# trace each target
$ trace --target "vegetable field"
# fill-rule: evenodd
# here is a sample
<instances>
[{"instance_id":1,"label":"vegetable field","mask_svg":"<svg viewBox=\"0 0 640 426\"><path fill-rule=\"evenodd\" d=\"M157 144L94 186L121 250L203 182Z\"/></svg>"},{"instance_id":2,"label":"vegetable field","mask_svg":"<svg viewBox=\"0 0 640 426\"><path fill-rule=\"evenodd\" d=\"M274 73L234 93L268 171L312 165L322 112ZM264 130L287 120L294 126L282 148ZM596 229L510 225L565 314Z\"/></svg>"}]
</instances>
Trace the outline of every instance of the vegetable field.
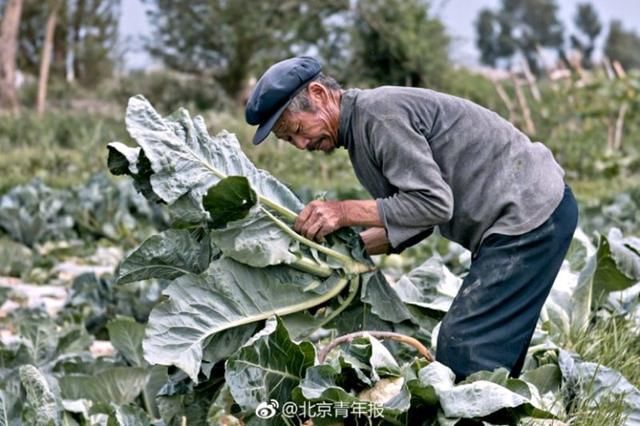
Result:
<instances>
[{"instance_id":1,"label":"vegetable field","mask_svg":"<svg viewBox=\"0 0 640 426\"><path fill-rule=\"evenodd\" d=\"M98 173L67 188L54 188L37 179L9 188L0 199L0 425L300 425L412 425L503 424L640 425L640 191L636 188L582 204L580 226L539 320L521 378L509 378L507 370L477 372L458 384L449 368L433 360L439 323L459 289L470 262L469 252L436 236L399 255L368 257L355 230L347 229L332 234L321 244L303 238L291 229L297 213L316 194L306 188L293 187L252 163L235 135L224 131L211 135L204 119L181 109L164 118L144 97L130 98L125 118L129 141L109 143L98 155L105 159L110 174Z\"/></svg>"}]
</instances>

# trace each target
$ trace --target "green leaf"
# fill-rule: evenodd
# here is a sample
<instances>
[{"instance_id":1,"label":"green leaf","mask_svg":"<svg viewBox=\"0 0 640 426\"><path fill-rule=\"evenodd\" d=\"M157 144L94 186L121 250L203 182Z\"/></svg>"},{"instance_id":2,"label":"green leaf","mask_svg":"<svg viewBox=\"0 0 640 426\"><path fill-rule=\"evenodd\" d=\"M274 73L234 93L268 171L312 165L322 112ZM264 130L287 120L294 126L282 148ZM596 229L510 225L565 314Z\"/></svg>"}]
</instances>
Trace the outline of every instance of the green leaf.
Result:
<instances>
[{"instance_id":1,"label":"green leaf","mask_svg":"<svg viewBox=\"0 0 640 426\"><path fill-rule=\"evenodd\" d=\"M197 117L192 120L187 111L182 108L171 116L163 119L141 95L129 99L126 116L127 130L142 149L137 159L126 168L143 191L149 189L144 184L148 181L153 194L169 205L179 202L179 210L184 214L190 209L189 217L210 216L203 207L203 197L213 185L230 176L242 176L246 179L259 200L259 208L251 210L245 220L258 213L269 218L270 233L278 232L283 245L289 247L297 242L316 249L339 260L346 267L353 270L365 268L352 259L333 250L306 239L297 234L284 222L270 212L274 211L290 222L295 219L297 211L302 210L302 203L288 188L268 173L255 167L242 151L239 142L231 135L225 132L210 138L202 117ZM134 157L129 148L113 142L109 147L111 156L119 157L111 162L117 165L113 171L120 172L125 170L121 163L125 159ZM245 244L264 245L263 239L248 229L249 238L244 238ZM286 253L285 258L275 257L273 264L292 263L292 254ZM148 159L151 171L149 175L142 173L142 155ZM226 252L227 256L233 257L232 252ZM150 200L154 197L144 193ZM259 252L265 250L257 248Z\"/></svg>"},{"instance_id":2,"label":"green leaf","mask_svg":"<svg viewBox=\"0 0 640 426\"><path fill-rule=\"evenodd\" d=\"M215 334L208 339L204 345L203 354L203 362L208 362L212 368L218 362L226 359L238 351L256 332L257 323L251 323L242 326L231 328Z\"/></svg>"},{"instance_id":3,"label":"green leaf","mask_svg":"<svg viewBox=\"0 0 640 426\"><path fill-rule=\"evenodd\" d=\"M34 365L25 365L20 367L19 372L21 381L27 393L27 400L30 406L35 412L35 426L45 426L60 425L60 414L61 416L59 401L51 389L46 379L40 371Z\"/></svg>"},{"instance_id":4,"label":"green leaf","mask_svg":"<svg viewBox=\"0 0 640 426\"><path fill-rule=\"evenodd\" d=\"M168 392L162 392L167 389L165 387L156 398L158 404L160 416L166 425L180 425L184 422L189 425L202 425L207 424L208 411L214 399L219 395L223 383L220 376L215 383L204 383L196 387L192 382L178 384L175 389L172 389Z\"/></svg>"},{"instance_id":5,"label":"green leaf","mask_svg":"<svg viewBox=\"0 0 640 426\"><path fill-rule=\"evenodd\" d=\"M374 271L376 272L366 273L361 276L362 282L361 301L371 306L371 312L383 320L398 323L407 320L413 320L412 316L396 291L390 285L380 271Z\"/></svg>"},{"instance_id":6,"label":"green leaf","mask_svg":"<svg viewBox=\"0 0 640 426\"><path fill-rule=\"evenodd\" d=\"M585 266L588 258L588 249L586 244L590 243L581 239L573 238L568 249L565 259L569 261L570 266L572 271L578 271L582 270Z\"/></svg>"},{"instance_id":7,"label":"green leaf","mask_svg":"<svg viewBox=\"0 0 640 426\"><path fill-rule=\"evenodd\" d=\"M217 228L224 226L229 222L241 219L246 217L252 207L256 205L257 201L257 195L250 186L248 180L242 176L230 176L209 188L206 194L203 198L203 205L206 211L210 214L212 227Z\"/></svg>"},{"instance_id":8,"label":"green leaf","mask_svg":"<svg viewBox=\"0 0 640 426\"><path fill-rule=\"evenodd\" d=\"M151 420L145 411L136 406L128 405L117 406L112 404L114 411L114 416L118 426L147 426L151 424Z\"/></svg>"},{"instance_id":9,"label":"green leaf","mask_svg":"<svg viewBox=\"0 0 640 426\"><path fill-rule=\"evenodd\" d=\"M588 327L591 316L591 309L593 301L593 279L597 266L597 256L592 256L586 263L585 268L579 273L577 284L570 300L568 301L571 318L571 328L574 335L578 335Z\"/></svg>"},{"instance_id":10,"label":"green leaf","mask_svg":"<svg viewBox=\"0 0 640 426\"><path fill-rule=\"evenodd\" d=\"M376 338L369 336L365 336L353 340L348 346L344 347L340 357L343 364L356 369L366 368L370 375L370 379L374 382L380 380L380 377L391 376L400 376L400 368L396 360L386 347Z\"/></svg>"},{"instance_id":11,"label":"green leaf","mask_svg":"<svg viewBox=\"0 0 640 426\"><path fill-rule=\"evenodd\" d=\"M38 312L32 317L23 317L18 323L18 331L28 349L33 364L37 365L41 365L56 356L59 340L59 328L51 318L45 313Z\"/></svg>"},{"instance_id":12,"label":"green leaf","mask_svg":"<svg viewBox=\"0 0 640 426\"><path fill-rule=\"evenodd\" d=\"M133 318L127 317L119 317L110 321L107 325L110 340L115 349L117 349L130 364L137 367L144 367L146 364L143 357L142 342L144 337L145 329L144 325L136 322Z\"/></svg>"},{"instance_id":13,"label":"green leaf","mask_svg":"<svg viewBox=\"0 0 640 426\"><path fill-rule=\"evenodd\" d=\"M227 258L222 258L211 263L207 271L200 275L188 274L176 279L164 292L167 299L156 306L151 313L143 345L145 358L150 364L174 365L186 372L193 381L197 382L203 354L203 345L209 337L225 330L266 319L272 315L284 315L305 310L333 298L348 284L348 280L335 277L329 278L331 284L326 292L320 295L305 289L317 285L317 278L284 266L276 266L260 269L252 268Z\"/></svg>"},{"instance_id":14,"label":"green leaf","mask_svg":"<svg viewBox=\"0 0 640 426\"><path fill-rule=\"evenodd\" d=\"M211 255L209 238L204 238L199 241L187 230L179 230L169 229L157 235L153 235L146 240L120 264L118 271L118 283L120 284L153 278L160 278L171 280L187 273L201 273L208 267Z\"/></svg>"},{"instance_id":15,"label":"green leaf","mask_svg":"<svg viewBox=\"0 0 640 426\"><path fill-rule=\"evenodd\" d=\"M59 382L63 399L89 399L96 403L124 405L130 403L140 394L148 380L148 371L142 368L132 367L114 367L94 375L74 374L64 375Z\"/></svg>"},{"instance_id":16,"label":"green leaf","mask_svg":"<svg viewBox=\"0 0 640 426\"><path fill-rule=\"evenodd\" d=\"M279 402L280 406L292 398L292 390L298 385L305 375L306 370L313 365L315 357L315 350L311 342L302 342L297 344L290 340L288 332L280 320L272 317L266 324L264 329L256 334L238 353L227 360L225 371L225 380L234 399L246 413L252 413L261 402L269 402L272 398Z\"/></svg>"},{"instance_id":17,"label":"green leaf","mask_svg":"<svg viewBox=\"0 0 640 426\"><path fill-rule=\"evenodd\" d=\"M262 212L257 212L243 219L227 223L224 228L210 230L211 238L216 247L220 249L224 255L242 263L259 268L280 264L291 264L299 258L290 249L295 243Z\"/></svg>"},{"instance_id":18,"label":"green leaf","mask_svg":"<svg viewBox=\"0 0 640 426\"><path fill-rule=\"evenodd\" d=\"M394 377L381 379L374 382L371 387L364 388L358 387L360 391L356 397L350 390L356 384L349 380L347 372L339 367L327 364L323 364L308 368L304 379L294 391L294 399L300 403L304 401L332 403L334 407L342 406L350 418L360 417L357 412L368 413L370 418L379 419L383 418L392 424L406 424L399 419L410 409L411 395L403 377ZM334 412L329 413L329 418L336 417L332 420L345 420Z\"/></svg>"},{"instance_id":19,"label":"green leaf","mask_svg":"<svg viewBox=\"0 0 640 426\"><path fill-rule=\"evenodd\" d=\"M556 392L560 389L562 378L561 370L558 365L552 364L546 364L532 370L525 371L521 376L522 380L535 386L541 393Z\"/></svg>"},{"instance_id":20,"label":"green leaf","mask_svg":"<svg viewBox=\"0 0 640 426\"><path fill-rule=\"evenodd\" d=\"M451 304L461 285L462 281L459 277L454 276L438 258L431 258L420 266L414 269L408 274L401 277L392 287L404 303L417 306L428 310L440 312L447 312Z\"/></svg>"},{"instance_id":21,"label":"green leaf","mask_svg":"<svg viewBox=\"0 0 640 426\"><path fill-rule=\"evenodd\" d=\"M108 147L108 154L107 165L111 173L115 175L135 174L139 174L138 164L140 148L131 148L120 142L112 142Z\"/></svg>"},{"instance_id":22,"label":"green leaf","mask_svg":"<svg viewBox=\"0 0 640 426\"><path fill-rule=\"evenodd\" d=\"M0 238L0 275L5 276L23 276L29 272L33 266L33 255L31 250L24 245L7 238ZM2 298L0 298L0 307L3 302Z\"/></svg>"},{"instance_id":23,"label":"green leaf","mask_svg":"<svg viewBox=\"0 0 640 426\"><path fill-rule=\"evenodd\" d=\"M170 117L162 118L143 96L130 97L126 115L127 130L142 149L149 161L153 173L150 178L151 187L160 199L170 204L186 193L190 192L200 199L207 191L209 187L225 177L236 175L246 177L255 192L293 210L299 210L302 206L293 193L269 174L256 168L242 151L239 143L232 135L226 132L212 138L208 133L202 117L197 117L192 120L187 111L182 108ZM134 157L121 144L111 143L108 149L120 152L119 162L114 171L123 171L122 159ZM130 161L129 173L135 163Z\"/></svg>"},{"instance_id":24,"label":"green leaf","mask_svg":"<svg viewBox=\"0 0 640 426\"><path fill-rule=\"evenodd\" d=\"M11 401L6 392L0 389L0 426L20 426L22 422L17 412L18 415L12 415L12 410L14 410L18 407L12 406Z\"/></svg>"},{"instance_id":25,"label":"green leaf","mask_svg":"<svg viewBox=\"0 0 640 426\"><path fill-rule=\"evenodd\" d=\"M578 355L570 353L564 350L560 350L558 364L562 373L563 382L577 394L580 399L586 401L589 406L595 407L602 401L613 396L621 397L627 424L631 425L640 424L640 390L634 386L618 372L610 368L591 362L585 362Z\"/></svg>"},{"instance_id":26,"label":"green leaf","mask_svg":"<svg viewBox=\"0 0 640 426\"><path fill-rule=\"evenodd\" d=\"M488 416L506 408L512 409L507 412L520 417L525 415L538 418L553 418L553 415L534 405L532 401L519 393L514 392L503 386L486 380L477 380L473 382L454 385L455 376L449 368L437 362L433 362L419 371L419 378L424 386L432 386L436 393L445 416L449 418L479 418ZM504 372L498 372L496 377L501 377ZM494 377L492 373L481 373L487 375Z\"/></svg>"},{"instance_id":27,"label":"green leaf","mask_svg":"<svg viewBox=\"0 0 640 426\"><path fill-rule=\"evenodd\" d=\"M636 238L624 238L618 229L612 227L607 237L601 236L600 243L597 252L597 268L594 274L593 281L593 302L600 302L606 292L624 290L637 282L640 278L640 240Z\"/></svg>"},{"instance_id":28,"label":"green leaf","mask_svg":"<svg viewBox=\"0 0 640 426\"><path fill-rule=\"evenodd\" d=\"M70 194L60 190L53 190L37 179L25 185L16 186L0 198L0 227L14 240L32 248L37 243L50 240L68 239L75 236L73 229L74 223L73 219L67 210Z\"/></svg>"}]
</instances>

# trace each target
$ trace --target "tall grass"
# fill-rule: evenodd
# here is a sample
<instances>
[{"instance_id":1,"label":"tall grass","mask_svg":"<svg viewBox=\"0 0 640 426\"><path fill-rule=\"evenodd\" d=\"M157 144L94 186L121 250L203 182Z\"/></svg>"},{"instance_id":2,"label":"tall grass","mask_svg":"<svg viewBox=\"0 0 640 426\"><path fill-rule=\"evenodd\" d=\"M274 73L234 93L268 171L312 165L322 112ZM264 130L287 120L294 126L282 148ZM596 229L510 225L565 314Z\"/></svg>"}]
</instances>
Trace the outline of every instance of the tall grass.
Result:
<instances>
[{"instance_id":1,"label":"tall grass","mask_svg":"<svg viewBox=\"0 0 640 426\"><path fill-rule=\"evenodd\" d=\"M66 187L85 181L93 173L106 169L106 144L111 141L128 139L124 127L123 120L74 111L75 112L53 112L39 118L33 113L24 113L16 116L2 115L0 119L0 195L12 187L38 177L53 186Z\"/></svg>"},{"instance_id":2,"label":"tall grass","mask_svg":"<svg viewBox=\"0 0 640 426\"><path fill-rule=\"evenodd\" d=\"M633 385L640 388L640 336L633 323L624 318L612 316L607 318L597 317L589 328L580 335L575 337L571 349L580 354L584 360L596 363L616 370L620 373ZM624 395L612 395L597 401L591 396L575 399L568 410L567 423L576 426L614 426L624 424L626 417L624 413Z\"/></svg>"}]
</instances>

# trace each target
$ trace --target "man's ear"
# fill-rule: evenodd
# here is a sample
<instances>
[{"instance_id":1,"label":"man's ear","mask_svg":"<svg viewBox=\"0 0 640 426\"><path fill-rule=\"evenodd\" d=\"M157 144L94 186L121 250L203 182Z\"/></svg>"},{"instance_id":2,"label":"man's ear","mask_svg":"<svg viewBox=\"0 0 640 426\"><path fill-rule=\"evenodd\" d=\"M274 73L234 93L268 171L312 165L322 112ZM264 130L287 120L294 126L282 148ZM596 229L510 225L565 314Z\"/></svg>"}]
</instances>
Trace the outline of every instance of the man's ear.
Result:
<instances>
[{"instance_id":1,"label":"man's ear","mask_svg":"<svg viewBox=\"0 0 640 426\"><path fill-rule=\"evenodd\" d=\"M323 85L317 82L313 81L309 83L308 88L309 97L318 104L322 104L326 102L329 98L329 94L327 88Z\"/></svg>"}]
</instances>

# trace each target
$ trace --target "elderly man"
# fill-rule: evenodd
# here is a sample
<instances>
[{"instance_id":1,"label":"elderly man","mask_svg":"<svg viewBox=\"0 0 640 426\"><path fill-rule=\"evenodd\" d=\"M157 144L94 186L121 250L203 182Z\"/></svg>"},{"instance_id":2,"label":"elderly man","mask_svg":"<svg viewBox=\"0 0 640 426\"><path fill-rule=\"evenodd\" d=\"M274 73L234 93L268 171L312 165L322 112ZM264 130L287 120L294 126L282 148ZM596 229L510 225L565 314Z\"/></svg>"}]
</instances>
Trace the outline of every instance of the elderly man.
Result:
<instances>
[{"instance_id":1,"label":"elderly man","mask_svg":"<svg viewBox=\"0 0 640 426\"><path fill-rule=\"evenodd\" d=\"M563 181L563 171L542 143L533 143L519 130L495 113L467 100L421 88L389 87L343 90L333 79L322 74L320 63L311 57L297 57L274 64L260 78L246 106L246 122L259 126L252 143L260 144L270 132L300 149L330 152L337 148L347 149L357 177L374 199L369 200L313 201L302 210L293 228L308 238L320 239L341 227L366 226L361 236L369 254L398 252L430 235L436 225L443 236L462 245L472 252L472 263L460 291L442 322L438 338L436 358L451 368L459 380L476 371L506 367L514 377L519 375L541 309L564 258L577 223L577 206L570 189Z\"/></svg>"}]
</instances>

